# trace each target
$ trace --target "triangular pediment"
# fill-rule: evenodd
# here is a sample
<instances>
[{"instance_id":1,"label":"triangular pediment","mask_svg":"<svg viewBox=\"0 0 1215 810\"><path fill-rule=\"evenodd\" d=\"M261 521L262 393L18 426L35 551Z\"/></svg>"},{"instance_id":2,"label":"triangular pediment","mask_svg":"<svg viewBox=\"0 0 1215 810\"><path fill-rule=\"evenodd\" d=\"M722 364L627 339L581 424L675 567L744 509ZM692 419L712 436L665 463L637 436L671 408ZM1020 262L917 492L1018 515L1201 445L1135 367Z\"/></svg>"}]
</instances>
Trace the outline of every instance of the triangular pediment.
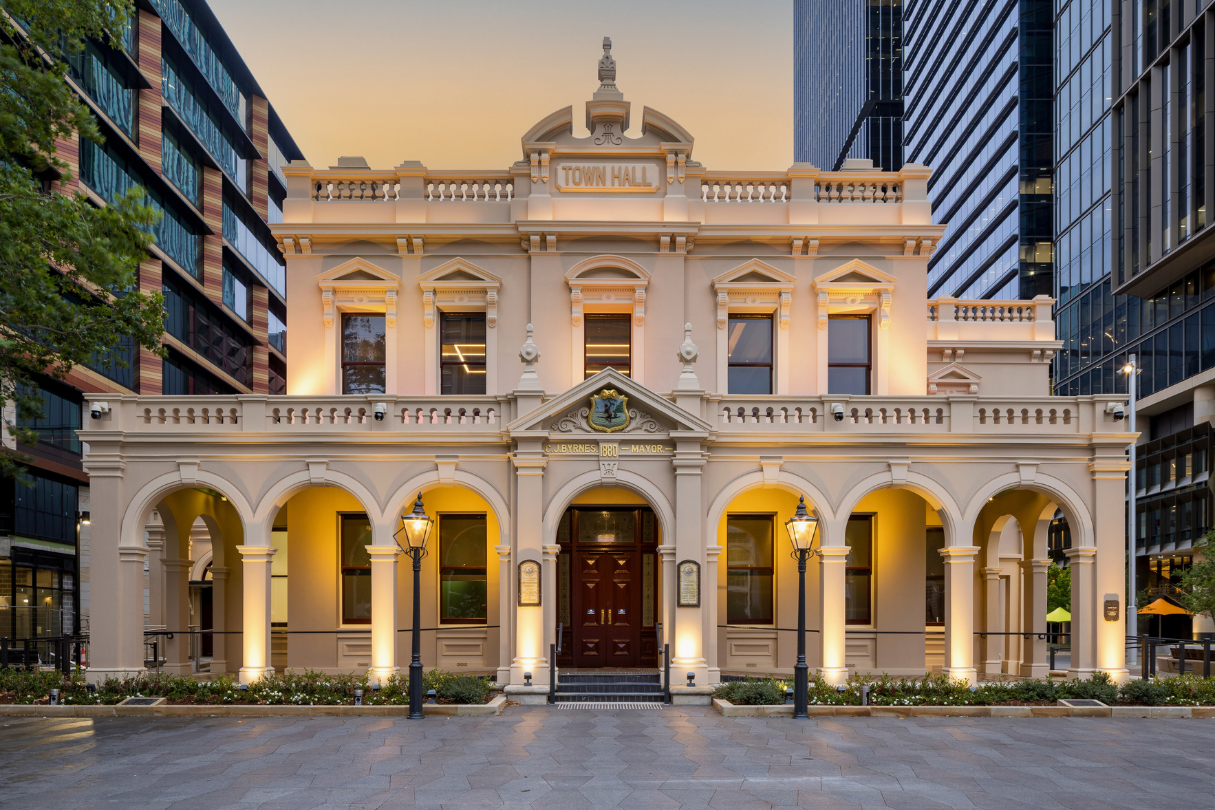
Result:
<instances>
[{"instance_id":1,"label":"triangular pediment","mask_svg":"<svg viewBox=\"0 0 1215 810\"><path fill-rule=\"evenodd\" d=\"M607 369L584 381L509 424L506 429L511 432L532 431L544 431L554 435L573 435L603 437L617 436L634 439L649 436L667 435L672 431L710 432L712 426L698 416L680 408L668 400L613 369ZM591 398L607 388L629 398L626 407L630 417L629 425L620 431L610 433L596 430L589 425Z\"/></svg>"},{"instance_id":2,"label":"triangular pediment","mask_svg":"<svg viewBox=\"0 0 1215 810\"><path fill-rule=\"evenodd\" d=\"M796 280L794 276L758 259L752 259L714 278L713 282L714 288L726 284L739 286L764 285L781 285L783 289L795 284Z\"/></svg>"},{"instance_id":3,"label":"triangular pediment","mask_svg":"<svg viewBox=\"0 0 1215 810\"><path fill-rule=\"evenodd\" d=\"M858 259L854 259L829 272L815 278L813 283L815 287L828 284L832 284L869 287L894 285L897 281L896 277Z\"/></svg>"},{"instance_id":4,"label":"triangular pediment","mask_svg":"<svg viewBox=\"0 0 1215 810\"><path fill-rule=\"evenodd\" d=\"M983 378L976 373L955 362L937 370L928 376L928 382L933 383L977 383Z\"/></svg>"},{"instance_id":5,"label":"triangular pediment","mask_svg":"<svg viewBox=\"0 0 1215 810\"><path fill-rule=\"evenodd\" d=\"M382 288L386 287L395 288L401 283L399 277L361 257L356 257L318 275L317 280L322 287L349 286Z\"/></svg>"},{"instance_id":6,"label":"triangular pediment","mask_svg":"<svg viewBox=\"0 0 1215 810\"><path fill-rule=\"evenodd\" d=\"M472 287L496 289L500 288L502 278L465 259L457 257L419 275L418 282L423 289Z\"/></svg>"}]
</instances>

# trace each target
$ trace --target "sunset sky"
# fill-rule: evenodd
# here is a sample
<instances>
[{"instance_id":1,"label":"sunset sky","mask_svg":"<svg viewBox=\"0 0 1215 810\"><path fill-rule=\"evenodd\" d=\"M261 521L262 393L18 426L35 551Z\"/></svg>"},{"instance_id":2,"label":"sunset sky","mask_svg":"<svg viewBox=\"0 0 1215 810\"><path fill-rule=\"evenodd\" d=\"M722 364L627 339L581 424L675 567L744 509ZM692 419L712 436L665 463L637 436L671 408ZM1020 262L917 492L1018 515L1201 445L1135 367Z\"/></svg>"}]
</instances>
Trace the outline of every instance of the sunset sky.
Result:
<instances>
[{"instance_id":1,"label":"sunset sky","mask_svg":"<svg viewBox=\"0 0 1215 810\"><path fill-rule=\"evenodd\" d=\"M642 107L649 105L679 121L696 139L694 157L712 169L782 169L792 163L792 0L596 0L443 0L210 0L212 7L313 167L333 165L339 155L362 155L377 169L416 159L432 169L500 169L521 158L520 137L539 119L564 105L575 104L575 131L584 133L582 105L597 87L596 70L603 36L611 36L618 67L617 85L633 105L631 136L638 136Z\"/></svg>"}]
</instances>

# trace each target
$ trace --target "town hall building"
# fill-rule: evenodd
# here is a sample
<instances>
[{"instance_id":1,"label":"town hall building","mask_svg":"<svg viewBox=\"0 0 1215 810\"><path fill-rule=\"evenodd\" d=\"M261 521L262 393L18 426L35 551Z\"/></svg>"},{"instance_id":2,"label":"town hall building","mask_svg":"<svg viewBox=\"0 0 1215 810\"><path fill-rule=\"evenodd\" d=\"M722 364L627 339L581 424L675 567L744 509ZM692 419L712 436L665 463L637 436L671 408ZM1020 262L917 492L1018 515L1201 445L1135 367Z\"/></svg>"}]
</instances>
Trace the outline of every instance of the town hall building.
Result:
<instances>
[{"instance_id":1,"label":"town hall building","mask_svg":"<svg viewBox=\"0 0 1215 810\"><path fill-rule=\"evenodd\" d=\"M422 660L427 668L494 673L501 684L548 683L550 667L660 667L667 648L673 683L715 684L724 673L790 673L796 657L798 572L785 526L801 499L819 523L807 581L808 664L833 683L855 671L915 675L936 669L969 681L1006 675L1045 676L1047 536L1052 521L1065 516L1072 535L1071 675L1124 675L1124 496L1128 435L1114 396L1051 397L1048 369L1058 348L1049 297L1018 301L927 299L927 265L945 230L932 222L924 165L885 173L860 160L829 172L801 162L782 172L717 171L696 161L694 136L658 109L635 109L615 85L615 64L606 41L593 100L551 112L520 137L519 160L501 171L437 172L411 160L387 169L350 157L325 170L290 162L282 223L271 226L287 262L287 395L175 396L93 395L83 432L91 483L91 678L145 669L145 631L157 632L165 670L237 673L246 683L276 668L364 672L383 680L407 666L415 579L395 533L419 497L434 523L421 573ZM187 628L210 629L204 647Z\"/></svg>"}]
</instances>

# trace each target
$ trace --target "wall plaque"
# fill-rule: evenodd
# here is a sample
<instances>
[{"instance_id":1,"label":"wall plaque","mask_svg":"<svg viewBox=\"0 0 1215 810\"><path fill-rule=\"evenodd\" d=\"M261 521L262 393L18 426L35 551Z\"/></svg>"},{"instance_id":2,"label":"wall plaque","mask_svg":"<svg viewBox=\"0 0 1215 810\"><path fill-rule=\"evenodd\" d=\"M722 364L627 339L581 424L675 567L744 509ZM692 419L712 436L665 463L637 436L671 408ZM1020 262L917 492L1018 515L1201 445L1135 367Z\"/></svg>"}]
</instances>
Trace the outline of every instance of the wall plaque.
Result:
<instances>
[{"instance_id":1,"label":"wall plaque","mask_svg":"<svg viewBox=\"0 0 1215 810\"><path fill-rule=\"evenodd\" d=\"M1120 614L1120 601L1117 594L1106 594L1104 598L1104 618L1106 621L1115 622L1119 620Z\"/></svg>"},{"instance_id":2,"label":"wall plaque","mask_svg":"<svg viewBox=\"0 0 1215 810\"><path fill-rule=\"evenodd\" d=\"M700 607L700 564L694 561L686 560L677 565L678 579L678 607Z\"/></svg>"},{"instance_id":3,"label":"wall plaque","mask_svg":"<svg viewBox=\"0 0 1215 810\"><path fill-rule=\"evenodd\" d=\"M539 562L532 560L525 560L519 563L518 572L518 607L541 606L541 566Z\"/></svg>"}]
</instances>

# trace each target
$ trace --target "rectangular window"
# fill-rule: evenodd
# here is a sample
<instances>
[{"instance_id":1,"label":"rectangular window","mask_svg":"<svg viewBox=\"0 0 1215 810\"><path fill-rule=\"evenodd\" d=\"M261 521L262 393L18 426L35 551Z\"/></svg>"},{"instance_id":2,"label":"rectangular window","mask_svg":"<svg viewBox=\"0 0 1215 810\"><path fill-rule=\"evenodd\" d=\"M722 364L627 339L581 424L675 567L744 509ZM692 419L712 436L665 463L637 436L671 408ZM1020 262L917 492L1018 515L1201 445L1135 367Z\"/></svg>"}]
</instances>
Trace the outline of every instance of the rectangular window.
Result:
<instances>
[{"instance_id":1,"label":"rectangular window","mask_svg":"<svg viewBox=\"0 0 1215 810\"><path fill-rule=\"evenodd\" d=\"M440 622L444 624L484 624L487 619L487 524L485 515L440 515L439 522L440 559Z\"/></svg>"},{"instance_id":2,"label":"rectangular window","mask_svg":"<svg viewBox=\"0 0 1215 810\"><path fill-rule=\"evenodd\" d=\"M727 624L773 624L773 582L774 572L773 517L764 515L732 515L727 517Z\"/></svg>"},{"instance_id":3,"label":"rectangular window","mask_svg":"<svg viewBox=\"0 0 1215 810\"><path fill-rule=\"evenodd\" d=\"M282 354L286 355L286 326L284 321L272 310L268 310L268 343Z\"/></svg>"},{"instance_id":4,"label":"rectangular window","mask_svg":"<svg viewBox=\"0 0 1215 810\"><path fill-rule=\"evenodd\" d=\"M386 389L385 365L386 361L386 344L385 315L342 315L342 364L343 394L362 394L383 393Z\"/></svg>"},{"instance_id":5,"label":"rectangular window","mask_svg":"<svg viewBox=\"0 0 1215 810\"><path fill-rule=\"evenodd\" d=\"M612 368L628 377L631 373L631 315L585 315L584 340L584 358L585 376L589 377L608 368Z\"/></svg>"},{"instance_id":6,"label":"rectangular window","mask_svg":"<svg viewBox=\"0 0 1215 810\"><path fill-rule=\"evenodd\" d=\"M249 322L249 299L248 288L244 281L240 278L228 267L224 265L222 280L222 294L223 304L244 321Z\"/></svg>"},{"instance_id":7,"label":"rectangular window","mask_svg":"<svg viewBox=\"0 0 1215 810\"><path fill-rule=\"evenodd\" d=\"M82 401L77 394L69 389L56 387L56 391L45 388L35 389L32 393L41 398L41 415L32 419L17 418L17 426L37 430L39 444L49 445L76 455L81 453L80 441L76 432L81 428L81 417Z\"/></svg>"},{"instance_id":8,"label":"rectangular window","mask_svg":"<svg viewBox=\"0 0 1215 810\"><path fill-rule=\"evenodd\" d=\"M849 549L845 566L845 611L846 625L872 625L872 539L873 515L850 516L847 526L845 539Z\"/></svg>"},{"instance_id":9,"label":"rectangular window","mask_svg":"<svg viewBox=\"0 0 1215 810\"><path fill-rule=\"evenodd\" d=\"M371 620L371 574L370 557L366 549L371 542L371 525L365 514L341 514L340 519L340 564L342 588L342 623L347 624L369 624Z\"/></svg>"},{"instance_id":10,"label":"rectangular window","mask_svg":"<svg viewBox=\"0 0 1215 810\"><path fill-rule=\"evenodd\" d=\"M67 483L27 471L13 486L14 500L13 533L24 537L41 539L76 545L76 513L78 506L78 485L72 481Z\"/></svg>"},{"instance_id":11,"label":"rectangular window","mask_svg":"<svg viewBox=\"0 0 1215 810\"><path fill-rule=\"evenodd\" d=\"M828 390L830 394L866 395L870 393L870 372L871 362L870 339L870 316L830 316L828 324Z\"/></svg>"},{"instance_id":12,"label":"rectangular window","mask_svg":"<svg viewBox=\"0 0 1215 810\"><path fill-rule=\"evenodd\" d=\"M481 313L442 313L440 318L441 352L440 362L441 380L441 394L446 395L482 395L486 393L486 316Z\"/></svg>"},{"instance_id":13,"label":"rectangular window","mask_svg":"<svg viewBox=\"0 0 1215 810\"><path fill-rule=\"evenodd\" d=\"M772 368L773 346L772 317L768 315L730 315L728 327L728 390L730 394L772 394Z\"/></svg>"},{"instance_id":14,"label":"rectangular window","mask_svg":"<svg viewBox=\"0 0 1215 810\"><path fill-rule=\"evenodd\" d=\"M928 527L926 531L926 576L925 605L926 609L925 624L929 626L944 626L944 614L945 564L940 552L944 547L944 536L943 529L938 527Z\"/></svg>"}]
</instances>

